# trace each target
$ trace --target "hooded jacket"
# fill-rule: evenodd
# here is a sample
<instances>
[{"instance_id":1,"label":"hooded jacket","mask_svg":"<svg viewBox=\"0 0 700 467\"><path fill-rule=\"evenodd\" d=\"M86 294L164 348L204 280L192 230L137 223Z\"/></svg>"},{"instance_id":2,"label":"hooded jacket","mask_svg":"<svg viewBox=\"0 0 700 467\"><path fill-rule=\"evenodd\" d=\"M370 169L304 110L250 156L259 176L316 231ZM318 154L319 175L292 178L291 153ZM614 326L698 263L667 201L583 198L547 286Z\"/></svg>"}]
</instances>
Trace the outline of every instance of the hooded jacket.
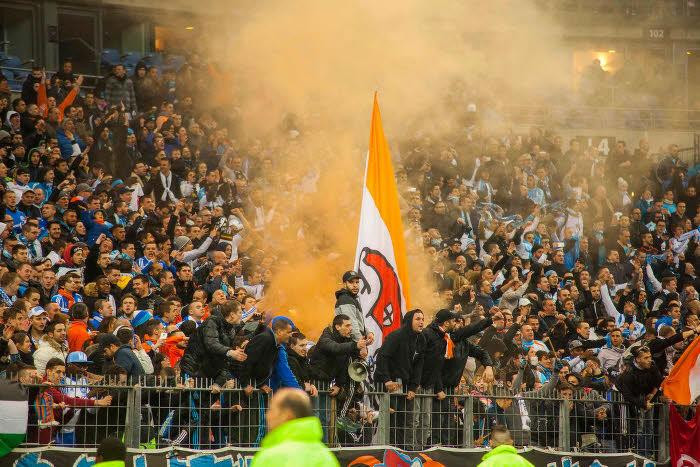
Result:
<instances>
[{"instance_id":1,"label":"hooded jacket","mask_svg":"<svg viewBox=\"0 0 700 467\"><path fill-rule=\"evenodd\" d=\"M359 358L359 350L355 341L350 337L344 337L331 325L324 329L310 356L310 367L312 378L325 381L336 380L336 384L340 385L348 380L348 366L353 358Z\"/></svg>"},{"instance_id":2,"label":"hooded jacket","mask_svg":"<svg viewBox=\"0 0 700 467\"><path fill-rule=\"evenodd\" d=\"M625 349L624 345L618 347L614 347L609 336L606 336L606 343L597 355L602 368L614 379L618 376L621 369L623 356Z\"/></svg>"},{"instance_id":3,"label":"hooded jacket","mask_svg":"<svg viewBox=\"0 0 700 467\"><path fill-rule=\"evenodd\" d=\"M335 310L335 315L344 314L348 316L352 323L352 333L351 335L354 341L358 341L362 337L367 335L362 310L359 302L356 296L352 294L349 290L342 288L335 292L336 299Z\"/></svg>"},{"instance_id":4,"label":"hooded jacket","mask_svg":"<svg viewBox=\"0 0 700 467\"><path fill-rule=\"evenodd\" d=\"M322 442L323 432L319 419L315 417L305 417L287 421L268 433L262 441L260 449L253 458L252 467L275 467L283 465L289 467L313 466L324 467L339 467L338 460Z\"/></svg>"},{"instance_id":5,"label":"hooded jacket","mask_svg":"<svg viewBox=\"0 0 700 467\"><path fill-rule=\"evenodd\" d=\"M415 391L419 385L423 369L426 344L425 339L422 333L413 331L412 326L413 317L418 310L411 310L403 318L401 327L387 335L377 353L375 380L381 384L391 381L398 382L399 380L403 383L404 389Z\"/></svg>"}]
</instances>

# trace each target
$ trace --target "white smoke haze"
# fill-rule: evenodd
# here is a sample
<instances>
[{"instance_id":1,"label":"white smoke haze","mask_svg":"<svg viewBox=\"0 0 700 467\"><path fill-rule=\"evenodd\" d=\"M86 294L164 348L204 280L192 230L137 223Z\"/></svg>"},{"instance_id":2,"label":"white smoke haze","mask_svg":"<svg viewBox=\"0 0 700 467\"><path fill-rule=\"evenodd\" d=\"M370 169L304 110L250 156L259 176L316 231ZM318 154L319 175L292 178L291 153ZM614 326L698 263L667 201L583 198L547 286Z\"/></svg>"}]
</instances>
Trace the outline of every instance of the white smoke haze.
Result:
<instances>
[{"instance_id":1,"label":"white smoke haze","mask_svg":"<svg viewBox=\"0 0 700 467\"><path fill-rule=\"evenodd\" d=\"M367 1L280 0L260 2L234 2L237 21L208 43L204 55L223 66L232 77L230 82L217 83L230 89L225 95L240 114L240 139L245 142L260 139L273 158L279 179L267 189L266 200L276 205L280 224L288 226L270 235L278 259L270 293L264 306L278 314L288 314L313 338L332 319L335 289L340 286L340 275L353 264L373 92L378 91L386 136L392 144L417 132L437 137L459 133L458 118L477 96L495 108L508 103L527 103L531 96L555 93L570 86L570 64L559 45L560 31L528 1L446 1L397 0ZM422 307L430 314L436 304L425 261L410 260L413 307ZM321 172L317 192L295 196L295 187L311 168ZM300 136L293 140L282 128L282 119L293 113ZM395 167L400 165L399 155L394 148ZM303 239L297 234L303 225Z\"/></svg>"}]
</instances>

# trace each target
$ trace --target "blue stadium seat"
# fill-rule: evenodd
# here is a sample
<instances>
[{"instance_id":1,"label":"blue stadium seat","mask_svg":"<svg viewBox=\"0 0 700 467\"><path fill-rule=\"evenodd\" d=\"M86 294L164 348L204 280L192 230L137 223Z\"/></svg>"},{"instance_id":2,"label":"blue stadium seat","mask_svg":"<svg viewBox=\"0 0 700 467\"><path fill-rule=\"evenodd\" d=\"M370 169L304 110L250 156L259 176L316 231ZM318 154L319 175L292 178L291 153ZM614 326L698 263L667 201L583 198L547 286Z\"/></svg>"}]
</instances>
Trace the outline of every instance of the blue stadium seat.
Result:
<instances>
[{"instance_id":1,"label":"blue stadium seat","mask_svg":"<svg viewBox=\"0 0 700 467\"><path fill-rule=\"evenodd\" d=\"M10 55L8 55L4 58L0 59L0 63L3 67L7 67L18 68L22 67L22 62L20 58L16 56Z\"/></svg>"},{"instance_id":2,"label":"blue stadium seat","mask_svg":"<svg viewBox=\"0 0 700 467\"><path fill-rule=\"evenodd\" d=\"M164 58L162 54L158 52L152 52L143 56L143 61L146 65L159 67L164 63Z\"/></svg>"},{"instance_id":3,"label":"blue stadium seat","mask_svg":"<svg viewBox=\"0 0 700 467\"><path fill-rule=\"evenodd\" d=\"M164 71L178 71L186 62L185 57L180 55L168 55L164 62L162 67Z\"/></svg>"},{"instance_id":4,"label":"blue stadium seat","mask_svg":"<svg viewBox=\"0 0 700 467\"><path fill-rule=\"evenodd\" d=\"M102 64L108 66L112 66L115 64L120 63L120 59L121 55L118 49L108 48L102 50L101 54L101 58Z\"/></svg>"},{"instance_id":5,"label":"blue stadium seat","mask_svg":"<svg viewBox=\"0 0 700 467\"><path fill-rule=\"evenodd\" d=\"M23 82L27 79L26 78L30 73L30 71L16 70L15 69L14 74L15 79L20 81Z\"/></svg>"},{"instance_id":6,"label":"blue stadium seat","mask_svg":"<svg viewBox=\"0 0 700 467\"><path fill-rule=\"evenodd\" d=\"M143 54L139 52L126 52L122 57L122 62L126 67L130 67L132 68L143 58Z\"/></svg>"}]
</instances>

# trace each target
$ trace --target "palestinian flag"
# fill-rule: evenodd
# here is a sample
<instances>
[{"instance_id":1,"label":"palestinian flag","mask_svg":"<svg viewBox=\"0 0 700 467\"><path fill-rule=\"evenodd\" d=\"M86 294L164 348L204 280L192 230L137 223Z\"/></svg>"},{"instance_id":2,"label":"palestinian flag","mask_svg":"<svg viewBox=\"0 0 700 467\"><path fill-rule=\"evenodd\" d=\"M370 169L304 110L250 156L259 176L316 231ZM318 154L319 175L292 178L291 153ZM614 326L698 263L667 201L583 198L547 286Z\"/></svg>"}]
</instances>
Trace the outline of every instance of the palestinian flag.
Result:
<instances>
[{"instance_id":1,"label":"palestinian flag","mask_svg":"<svg viewBox=\"0 0 700 467\"><path fill-rule=\"evenodd\" d=\"M8 454L12 449L20 444L24 441L27 429L28 415L28 402L26 393L22 390L18 384L0 379L0 458Z\"/></svg>"}]
</instances>

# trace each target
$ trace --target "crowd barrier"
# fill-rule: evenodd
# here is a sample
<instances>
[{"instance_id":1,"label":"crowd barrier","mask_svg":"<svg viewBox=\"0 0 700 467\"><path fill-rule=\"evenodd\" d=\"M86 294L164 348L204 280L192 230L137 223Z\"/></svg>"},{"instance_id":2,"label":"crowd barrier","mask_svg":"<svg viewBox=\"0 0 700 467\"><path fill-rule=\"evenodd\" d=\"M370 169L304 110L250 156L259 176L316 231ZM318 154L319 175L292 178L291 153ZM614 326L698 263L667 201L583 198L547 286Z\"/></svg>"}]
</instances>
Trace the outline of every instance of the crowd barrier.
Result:
<instances>
[{"instance_id":1,"label":"crowd barrier","mask_svg":"<svg viewBox=\"0 0 700 467\"><path fill-rule=\"evenodd\" d=\"M328 383L317 383L318 395L312 398L315 412L323 425L324 441L330 447L365 447L389 445L409 451L427 450L435 446L455 448L477 448L485 446L492 426L498 424L508 426L517 447L536 447L576 453L608 454L632 452L651 460L664 461L669 458L668 405L656 404L649 410L639 411L624 402L620 394L614 391L604 393L579 391L570 400L553 393L524 393L515 395L495 387L491 393L448 393L443 400L419 390L411 400L403 393L388 393L368 384L344 387L338 395L332 395ZM249 394L235 384L220 386L206 380L179 382L146 378L134 384L64 384L54 387L69 396L96 399L112 396L109 407L85 407L78 404L54 407L59 419L52 423L44 408L47 385L25 385L29 395L30 414L25 447L45 446L93 448L106 436L117 436L130 448L152 449L175 448L202 450L214 450L227 447L256 448L265 434L265 412L271 396L258 389Z\"/></svg>"}]
</instances>

